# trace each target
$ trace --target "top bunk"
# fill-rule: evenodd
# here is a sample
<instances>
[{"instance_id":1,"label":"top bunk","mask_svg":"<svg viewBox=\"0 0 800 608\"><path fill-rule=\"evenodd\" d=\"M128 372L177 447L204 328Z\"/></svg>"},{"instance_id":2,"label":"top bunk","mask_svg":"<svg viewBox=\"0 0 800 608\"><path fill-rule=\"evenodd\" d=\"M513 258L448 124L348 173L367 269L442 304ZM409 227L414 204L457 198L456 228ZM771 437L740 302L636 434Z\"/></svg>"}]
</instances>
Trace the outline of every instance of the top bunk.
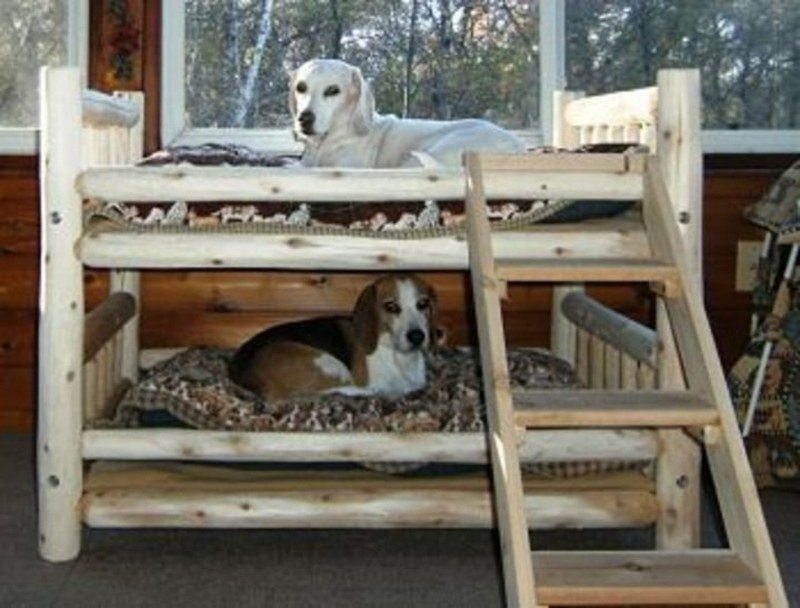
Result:
<instances>
[{"instance_id":1,"label":"top bunk","mask_svg":"<svg viewBox=\"0 0 800 608\"><path fill-rule=\"evenodd\" d=\"M114 268L255 268L333 270L465 269L468 265L463 222L439 223L429 230L339 230L330 226L300 225L208 225L149 225L141 220L147 209L159 209L162 216L173 208L209 205L235 205L294 204L296 208L360 207L362 203L406 217L402 204L413 203L446 209L464 202L468 183L463 168L375 169L171 165L141 166L142 132L141 93L113 96L81 91L74 69L58 68L42 72L42 135L43 217L63 217L74 232L78 257L87 266ZM540 210L520 213L520 221L499 221L492 236L498 259L554 261L556 267L586 259L627 260L633 263L653 261L638 203L645 195L645 176L652 166L662 166L667 180L686 172L685 155L675 151L699 137L699 125L686 120L694 94L691 71L673 70L660 73L658 86L591 97L562 92L556 95L556 124L552 138L556 152L513 155L480 155L485 194L492 204ZM585 210L604 203L633 203L627 213L579 222L538 223L542 206L578 200ZM135 204L138 222L111 219L96 210ZM573 152L564 150L606 143L626 144L626 152Z\"/></svg>"}]
</instances>

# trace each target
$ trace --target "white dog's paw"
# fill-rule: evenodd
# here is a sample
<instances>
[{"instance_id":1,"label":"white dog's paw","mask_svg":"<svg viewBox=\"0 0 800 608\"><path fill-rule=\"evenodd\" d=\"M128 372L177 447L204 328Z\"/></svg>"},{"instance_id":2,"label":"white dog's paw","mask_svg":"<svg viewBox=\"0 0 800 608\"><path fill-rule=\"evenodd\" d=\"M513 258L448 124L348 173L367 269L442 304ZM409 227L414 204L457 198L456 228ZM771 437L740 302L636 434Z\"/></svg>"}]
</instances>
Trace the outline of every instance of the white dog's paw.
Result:
<instances>
[{"instance_id":1,"label":"white dog's paw","mask_svg":"<svg viewBox=\"0 0 800 608\"><path fill-rule=\"evenodd\" d=\"M427 153L419 151L410 151L408 161L404 165L411 167L415 167L415 166L423 168L436 169L442 168L444 165L434 158L434 157Z\"/></svg>"}]
</instances>

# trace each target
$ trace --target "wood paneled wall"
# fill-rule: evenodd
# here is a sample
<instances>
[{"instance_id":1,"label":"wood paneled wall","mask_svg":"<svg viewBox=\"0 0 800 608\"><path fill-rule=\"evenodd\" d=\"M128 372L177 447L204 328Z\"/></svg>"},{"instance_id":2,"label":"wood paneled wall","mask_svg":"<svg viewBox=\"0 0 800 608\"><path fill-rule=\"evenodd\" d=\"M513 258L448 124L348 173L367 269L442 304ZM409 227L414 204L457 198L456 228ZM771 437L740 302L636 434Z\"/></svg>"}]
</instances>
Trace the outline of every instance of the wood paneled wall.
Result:
<instances>
[{"instance_id":1,"label":"wood paneled wall","mask_svg":"<svg viewBox=\"0 0 800 608\"><path fill-rule=\"evenodd\" d=\"M0 429L28 429L32 427L35 396L35 378L34 374L36 343L38 277L38 189L36 159L32 157L0 157Z\"/></svg>"},{"instance_id":2,"label":"wood paneled wall","mask_svg":"<svg viewBox=\"0 0 800 608\"><path fill-rule=\"evenodd\" d=\"M143 282L142 347L209 344L234 345L255 331L271 323L313 315L347 313L360 289L371 277L358 273L209 272L148 272ZM33 427L35 394L35 365L38 283L38 230L37 171L35 158L3 158L0 162L0 429L29 429ZM760 239L763 233L740 219L743 206L757 199L779 173L778 169L755 171L713 171L705 176L705 265L706 299L718 345L726 367L735 360L747 340L750 294L734 290L736 242L741 239ZM550 287L541 285L511 285L506 327L510 344L546 346L549 334ZM467 279L461 273L432 273L424 276L438 288L443 322L453 343L471 343L474 338L468 320L471 314ZM651 314L647 291L629 286L606 285L593 288L592 294L624 313L646 321ZM95 306L108 291L105 273L91 272L86 276L87 306Z\"/></svg>"}]
</instances>

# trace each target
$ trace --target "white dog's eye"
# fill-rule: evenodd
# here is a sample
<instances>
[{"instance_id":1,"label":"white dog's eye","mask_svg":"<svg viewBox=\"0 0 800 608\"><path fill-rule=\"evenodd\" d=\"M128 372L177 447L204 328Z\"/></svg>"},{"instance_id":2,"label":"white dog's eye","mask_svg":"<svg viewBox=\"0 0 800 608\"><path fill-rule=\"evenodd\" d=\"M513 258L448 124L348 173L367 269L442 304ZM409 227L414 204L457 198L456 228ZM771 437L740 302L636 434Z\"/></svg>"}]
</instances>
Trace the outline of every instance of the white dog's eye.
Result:
<instances>
[{"instance_id":1,"label":"white dog's eye","mask_svg":"<svg viewBox=\"0 0 800 608\"><path fill-rule=\"evenodd\" d=\"M430 300L427 298L422 298L417 302L416 306L419 311L423 311L428 309L430 305Z\"/></svg>"},{"instance_id":2,"label":"white dog's eye","mask_svg":"<svg viewBox=\"0 0 800 608\"><path fill-rule=\"evenodd\" d=\"M296 88L296 92L301 94L306 92L307 90L307 85L306 83L301 81L301 82L297 83Z\"/></svg>"},{"instance_id":3,"label":"white dog's eye","mask_svg":"<svg viewBox=\"0 0 800 608\"><path fill-rule=\"evenodd\" d=\"M324 90L323 94L325 97L329 97L334 96L339 94L340 90L339 86L335 85L331 85Z\"/></svg>"}]
</instances>

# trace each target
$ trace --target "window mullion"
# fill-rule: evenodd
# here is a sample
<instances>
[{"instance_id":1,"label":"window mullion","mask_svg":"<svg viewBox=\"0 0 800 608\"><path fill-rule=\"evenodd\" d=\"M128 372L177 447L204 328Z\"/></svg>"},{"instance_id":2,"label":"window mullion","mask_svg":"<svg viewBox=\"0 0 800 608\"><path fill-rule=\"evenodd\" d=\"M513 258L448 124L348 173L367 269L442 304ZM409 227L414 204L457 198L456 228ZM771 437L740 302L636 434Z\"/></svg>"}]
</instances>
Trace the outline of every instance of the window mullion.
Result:
<instances>
[{"instance_id":1,"label":"window mullion","mask_svg":"<svg viewBox=\"0 0 800 608\"><path fill-rule=\"evenodd\" d=\"M552 145L553 123L553 91L565 89L565 0L539 0L539 46L540 122L544 144Z\"/></svg>"},{"instance_id":2,"label":"window mullion","mask_svg":"<svg viewBox=\"0 0 800 608\"><path fill-rule=\"evenodd\" d=\"M161 138L163 147L169 145L186 129L185 114L185 0L170 0L162 4L162 27L161 110Z\"/></svg>"}]
</instances>

